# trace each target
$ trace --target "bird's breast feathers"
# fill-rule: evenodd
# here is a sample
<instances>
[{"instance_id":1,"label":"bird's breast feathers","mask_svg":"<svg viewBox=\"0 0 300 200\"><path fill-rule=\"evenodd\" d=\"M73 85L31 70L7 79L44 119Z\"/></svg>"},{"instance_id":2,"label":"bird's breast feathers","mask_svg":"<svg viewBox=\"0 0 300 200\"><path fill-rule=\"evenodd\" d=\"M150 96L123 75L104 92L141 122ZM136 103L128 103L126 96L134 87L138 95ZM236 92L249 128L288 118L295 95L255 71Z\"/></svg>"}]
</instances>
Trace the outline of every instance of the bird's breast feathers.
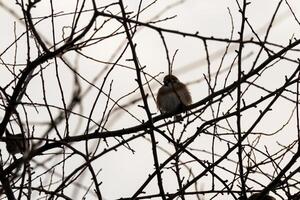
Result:
<instances>
[{"instance_id":1,"label":"bird's breast feathers","mask_svg":"<svg viewBox=\"0 0 300 200\"><path fill-rule=\"evenodd\" d=\"M178 87L166 86L162 86L158 92L158 96L157 101L159 110L162 112L170 112L174 111L178 109L180 105L189 105L191 102L191 98L190 94L187 89L183 84L180 84L176 86Z\"/></svg>"}]
</instances>

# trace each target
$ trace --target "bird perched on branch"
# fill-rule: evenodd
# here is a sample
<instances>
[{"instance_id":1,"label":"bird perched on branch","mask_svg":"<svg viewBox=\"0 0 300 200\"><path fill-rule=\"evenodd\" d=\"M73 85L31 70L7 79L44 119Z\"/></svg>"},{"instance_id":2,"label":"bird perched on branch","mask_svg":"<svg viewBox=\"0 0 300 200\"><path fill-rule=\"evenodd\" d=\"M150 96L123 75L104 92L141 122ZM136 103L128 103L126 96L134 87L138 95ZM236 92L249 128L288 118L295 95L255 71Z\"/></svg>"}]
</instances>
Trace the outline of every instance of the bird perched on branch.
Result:
<instances>
[{"instance_id":1,"label":"bird perched on branch","mask_svg":"<svg viewBox=\"0 0 300 200\"><path fill-rule=\"evenodd\" d=\"M24 135L22 134L14 134L16 135L11 134L7 129L6 131L6 138L5 142L6 144L6 148L9 153L14 156L15 154L19 153L24 154L29 148L29 144Z\"/></svg>"},{"instance_id":2,"label":"bird perched on branch","mask_svg":"<svg viewBox=\"0 0 300 200\"><path fill-rule=\"evenodd\" d=\"M165 76L163 82L163 86L159 89L157 97L157 105L159 110L163 113L175 112L180 110L192 103L192 99L190 93L187 88L185 84L179 81L179 79L175 76L170 74ZM175 116L175 120L179 120L181 119L181 115L180 114Z\"/></svg>"},{"instance_id":3,"label":"bird perched on branch","mask_svg":"<svg viewBox=\"0 0 300 200\"><path fill-rule=\"evenodd\" d=\"M263 196L262 198L258 198L260 195L260 193L255 193L251 195L248 199L249 200L277 200L273 197L268 195Z\"/></svg>"}]
</instances>

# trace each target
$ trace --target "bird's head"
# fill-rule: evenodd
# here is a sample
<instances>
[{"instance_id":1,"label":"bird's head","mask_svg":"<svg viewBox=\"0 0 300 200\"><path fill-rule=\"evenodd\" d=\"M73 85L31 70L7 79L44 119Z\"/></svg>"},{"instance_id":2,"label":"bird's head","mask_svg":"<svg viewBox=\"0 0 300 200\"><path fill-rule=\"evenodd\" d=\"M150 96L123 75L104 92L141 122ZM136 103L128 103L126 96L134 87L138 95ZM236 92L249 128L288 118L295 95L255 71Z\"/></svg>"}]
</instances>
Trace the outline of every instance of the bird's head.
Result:
<instances>
[{"instance_id":1,"label":"bird's head","mask_svg":"<svg viewBox=\"0 0 300 200\"><path fill-rule=\"evenodd\" d=\"M167 75L165 76L163 82L165 83L163 84L167 86L171 84L178 83L179 82L178 78L176 76L172 75L168 74L170 75Z\"/></svg>"}]
</instances>

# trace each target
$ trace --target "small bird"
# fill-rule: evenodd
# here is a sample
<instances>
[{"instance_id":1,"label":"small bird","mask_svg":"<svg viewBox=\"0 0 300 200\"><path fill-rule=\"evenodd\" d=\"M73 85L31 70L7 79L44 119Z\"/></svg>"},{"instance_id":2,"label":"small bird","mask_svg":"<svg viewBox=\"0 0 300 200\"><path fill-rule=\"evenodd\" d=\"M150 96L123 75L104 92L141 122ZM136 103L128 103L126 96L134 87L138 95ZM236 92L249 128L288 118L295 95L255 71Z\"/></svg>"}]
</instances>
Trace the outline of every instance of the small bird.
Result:
<instances>
[{"instance_id":1,"label":"small bird","mask_svg":"<svg viewBox=\"0 0 300 200\"><path fill-rule=\"evenodd\" d=\"M187 88L185 84L179 81L179 79L175 76L170 74L165 76L163 81L163 85L159 90L157 96L157 106L161 113L166 113L178 111L182 109L192 103L192 99L190 93ZM180 114L175 116L175 120L180 120L182 119Z\"/></svg>"},{"instance_id":2,"label":"small bird","mask_svg":"<svg viewBox=\"0 0 300 200\"><path fill-rule=\"evenodd\" d=\"M255 193L251 195L248 199L249 200L277 200L273 197L268 195L266 195L263 197L259 199L258 198L260 194L261 193Z\"/></svg>"},{"instance_id":3,"label":"small bird","mask_svg":"<svg viewBox=\"0 0 300 200\"><path fill-rule=\"evenodd\" d=\"M14 156L15 154L19 153L24 154L29 148L29 144L28 142L23 135L24 134L17 134L15 135L11 134L7 129L6 132L6 138L5 142L6 144L6 148L9 153Z\"/></svg>"}]
</instances>

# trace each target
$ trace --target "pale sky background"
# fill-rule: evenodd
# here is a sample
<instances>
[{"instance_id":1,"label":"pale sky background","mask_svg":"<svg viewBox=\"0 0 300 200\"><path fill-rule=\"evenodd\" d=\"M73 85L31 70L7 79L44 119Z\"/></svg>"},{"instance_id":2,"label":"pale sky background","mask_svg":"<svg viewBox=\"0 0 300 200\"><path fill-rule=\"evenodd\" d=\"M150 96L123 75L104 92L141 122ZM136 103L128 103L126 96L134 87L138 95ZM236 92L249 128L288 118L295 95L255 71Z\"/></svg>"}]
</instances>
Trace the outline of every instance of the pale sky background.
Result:
<instances>
[{"instance_id":1,"label":"pale sky background","mask_svg":"<svg viewBox=\"0 0 300 200\"><path fill-rule=\"evenodd\" d=\"M234 19L234 33L233 38L237 39L241 17L235 0L186 0L161 15L159 19L177 16L167 21L154 24L161 27L189 33L198 33L202 36L220 38L230 38L231 22L228 7ZM97 170L101 170L98 176L99 181L103 182L100 188L104 198L110 200L122 197L130 197L139 187L153 170L153 161L151 145L147 140L141 138L131 143L131 147L137 152L133 153L123 147L116 152L110 153L99 159L93 164ZM203 42L199 39L164 33L171 57L178 48L173 70L182 82L189 83L203 78L203 74L207 74L207 62ZM159 34L155 31L148 28L139 28L133 40L137 45L137 52L141 65L146 66L145 71L154 76L161 72L168 73L168 67L166 56ZM287 45L292 37L300 38L300 26L294 19L285 3L283 2L267 41L283 45ZM262 39L278 2L274 0L253 0L247 8L246 14L252 26ZM109 93L109 83L113 79L113 85L111 97L117 99L136 88L135 71L126 68L118 67L112 72L104 88L105 93ZM0 6L0 54L14 41L14 23L16 23L16 32L19 36L24 30L21 20L14 17ZM258 132L272 133L280 128L291 115L294 105L284 100L279 100L280 105L254 130ZM124 41L124 33L81 51L94 58L107 62ZM290 68L285 62L281 62L272 70L268 71L258 83L271 90L278 87L285 79L285 74L290 74L294 68ZM287 126L271 140L266 137L261 140L259 146L267 145L269 152L275 152L279 150L278 140L283 144L288 144L296 138L295 127ZM56 82L54 65L45 70L48 101L52 104L62 106ZM106 128L112 130L124 128L139 124L139 122L124 112L116 112L111 117ZM80 73L90 81L106 66L81 57L78 63ZM208 41L208 49L211 57L211 68L213 74L219 66L226 44ZM147 22L176 0L160 0L140 15L140 21ZM66 97L71 94L73 86L73 77L71 72L63 63L59 61L61 77L63 81ZM188 85L195 103L208 95L207 85L203 81ZM34 101L42 103L42 93L39 75L31 81L27 91ZM55 12L72 12L75 5L75 0L54 0ZM253 45L249 45L244 48L244 55L250 55L243 63L243 70L248 71L259 48ZM64 16L54 19L57 26L56 36L58 41L62 39L62 26L69 26L72 18ZM50 18L37 25L38 31L49 41L51 41L51 27ZM50 14L49 2L44 0L33 11L33 17L39 17ZM22 64L26 63L26 49L25 36L18 44L17 63ZM196 140L192 147L203 150L210 150L211 137L206 139L205 135ZM163 178L168 184L164 185L166 190L174 191L177 187L174 174L166 171ZM243 130L247 130L257 115L258 110L245 113L242 118ZM84 99L84 114L88 114L98 90L92 90ZM32 122L43 122L48 115L45 109L37 114L34 109L28 109ZM140 119L147 119L146 114L138 105L142 105L142 101L129 107L130 112ZM100 116L93 115L94 121L99 121L103 111L107 97L102 94L95 112ZM0 86L6 85L12 78L5 67L1 64L0 71ZM98 32L99 36L106 36L121 24L115 21L110 23ZM229 67L236 53L234 51L239 46L232 44L224 62L223 67ZM245 97L250 103L266 93L250 90ZM14 47L1 57L6 63L14 64ZM19 7L15 5L15 1L2 0L1 3L12 9L21 17L21 13ZM128 0L123 2L129 11L137 12L138 1ZM202 178L198 183L199 189L210 190L209 178ZM158 144L171 152L173 148L161 136L157 135ZM300 5L297 1L288 0L297 16L300 20ZM75 116L69 124L78 134L85 126L84 122L81 129L76 129L79 121ZM158 192L156 178L146 189L150 193ZM125 60L131 57L128 50L120 63L134 68L133 63ZM221 155L227 148L226 144L220 142L216 153ZM71 63L75 63L75 53L71 52L64 55ZM149 98L150 107L152 112L158 112L154 100ZM187 133L183 136L186 138L193 134L198 124L193 127L189 127ZM162 163L168 156L163 151L159 151L159 158ZM248 26L244 35L247 39L254 37ZM210 155L199 152L199 157L204 160L211 159ZM202 171L197 163L191 168L196 174ZM124 104L139 94L137 93L121 101L120 105ZM80 23L85 25L91 14L85 14ZM223 167L232 168L233 164L225 160ZM211 113L205 113L202 117L206 120L211 119ZM120 10L117 5L108 10L115 13ZM2 154L6 154L4 142L0 144ZM81 180L90 183L90 174ZM156 82L152 89L156 93L159 86ZM229 79L230 82L234 81L236 73L233 73ZM289 54L291 58L299 57L299 53ZM99 1L98 6L106 5L107 1ZM107 142L111 145L117 142L110 138ZM98 22L99 26L104 19L99 17ZM151 1L143 1L143 5L148 5ZM164 75L162 73L157 79L161 81ZM102 79L95 84L100 87ZM83 89L87 87L86 83L82 82ZM178 125L176 130L180 131L182 127ZM81 148L80 144L75 144L77 148ZM219 79L226 78L222 74ZM32 53L32 59L37 54ZM216 88L222 88L221 83ZM224 172L224 177L230 176ZM192 196L189 200L197 199ZM227 107L233 103L229 101ZM226 111L226 102L223 107ZM235 160L238 157L229 157ZM293 133L292 137L286 136ZM77 195L82 195L79 190ZM44 130L42 126L39 130ZM79 162L73 160L69 162ZM114 103L110 102L110 106Z\"/></svg>"}]
</instances>

